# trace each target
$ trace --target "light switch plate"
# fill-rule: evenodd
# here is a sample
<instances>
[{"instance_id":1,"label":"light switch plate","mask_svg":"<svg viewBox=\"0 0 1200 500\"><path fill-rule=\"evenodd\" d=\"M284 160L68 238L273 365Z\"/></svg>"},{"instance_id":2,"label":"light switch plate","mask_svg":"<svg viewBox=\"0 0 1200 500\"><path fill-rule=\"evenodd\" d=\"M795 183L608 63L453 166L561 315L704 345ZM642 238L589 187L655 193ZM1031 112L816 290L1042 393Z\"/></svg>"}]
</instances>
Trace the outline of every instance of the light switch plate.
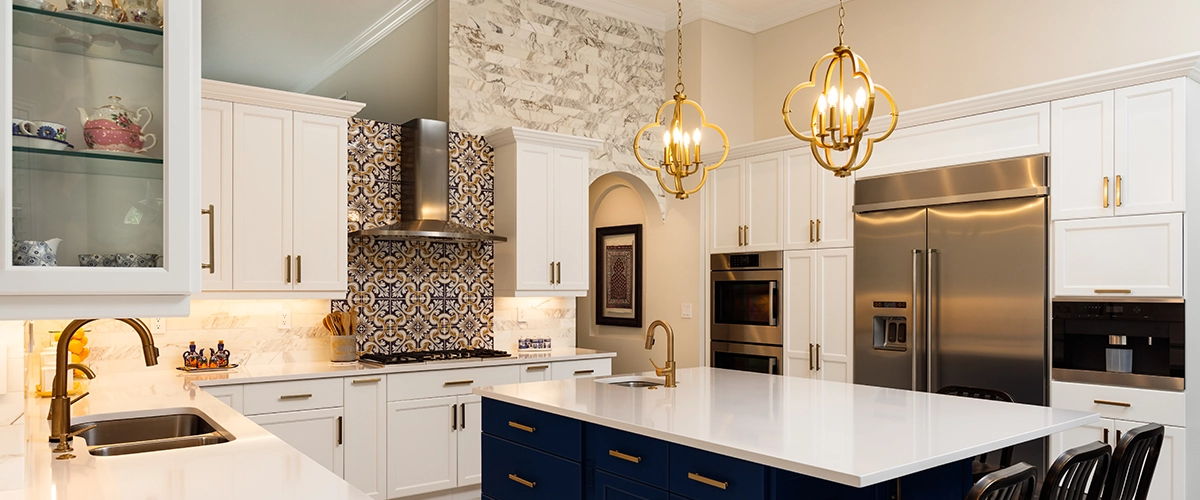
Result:
<instances>
[{"instance_id":1,"label":"light switch plate","mask_svg":"<svg viewBox=\"0 0 1200 500\"><path fill-rule=\"evenodd\" d=\"M682 303L681 306L681 318L686 319L691 319L693 315L692 308L692 303Z\"/></svg>"},{"instance_id":2,"label":"light switch plate","mask_svg":"<svg viewBox=\"0 0 1200 500\"><path fill-rule=\"evenodd\" d=\"M291 329L291 311L287 309L283 309L278 312L277 321L277 329Z\"/></svg>"},{"instance_id":3,"label":"light switch plate","mask_svg":"<svg viewBox=\"0 0 1200 500\"><path fill-rule=\"evenodd\" d=\"M152 334L165 334L166 332L165 318L152 318L150 322L150 329Z\"/></svg>"}]
</instances>

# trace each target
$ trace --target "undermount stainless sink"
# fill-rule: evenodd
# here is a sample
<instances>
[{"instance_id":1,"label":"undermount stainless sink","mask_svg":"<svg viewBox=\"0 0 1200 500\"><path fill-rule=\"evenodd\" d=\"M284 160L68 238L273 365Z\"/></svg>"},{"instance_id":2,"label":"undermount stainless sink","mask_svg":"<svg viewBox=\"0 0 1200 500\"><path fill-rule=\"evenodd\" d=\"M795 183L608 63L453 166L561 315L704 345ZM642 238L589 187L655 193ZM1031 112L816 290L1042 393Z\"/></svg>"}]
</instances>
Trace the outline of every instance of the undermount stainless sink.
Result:
<instances>
[{"instance_id":1,"label":"undermount stainless sink","mask_svg":"<svg viewBox=\"0 0 1200 500\"><path fill-rule=\"evenodd\" d=\"M72 433L91 426L96 426L76 434L86 442L89 454L99 456L112 456L217 444L231 441L234 437L215 424L203 413L193 409L184 409L162 414L79 422L69 427Z\"/></svg>"},{"instance_id":2,"label":"undermount stainless sink","mask_svg":"<svg viewBox=\"0 0 1200 500\"><path fill-rule=\"evenodd\" d=\"M664 380L656 377L642 376L630 375L632 376L621 376L601 378L594 380L599 383L635 388L657 387L664 385Z\"/></svg>"}]
</instances>

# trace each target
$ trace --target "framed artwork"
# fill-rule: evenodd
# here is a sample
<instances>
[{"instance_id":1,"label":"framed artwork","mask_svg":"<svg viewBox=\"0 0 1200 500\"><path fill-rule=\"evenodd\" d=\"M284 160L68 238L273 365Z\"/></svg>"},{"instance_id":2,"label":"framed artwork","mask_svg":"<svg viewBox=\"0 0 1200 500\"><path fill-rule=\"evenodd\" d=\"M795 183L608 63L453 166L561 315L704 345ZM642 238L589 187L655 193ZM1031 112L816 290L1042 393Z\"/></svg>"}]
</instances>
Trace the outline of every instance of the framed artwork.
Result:
<instances>
[{"instance_id":1,"label":"framed artwork","mask_svg":"<svg viewBox=\"0 0 1200 500\"><path fill-rule=\"evenodd\" d=\"M597 325L633 327L642 328L642 224L596 228L596 310L595 321Z\"/></svg>"}]
</instances>

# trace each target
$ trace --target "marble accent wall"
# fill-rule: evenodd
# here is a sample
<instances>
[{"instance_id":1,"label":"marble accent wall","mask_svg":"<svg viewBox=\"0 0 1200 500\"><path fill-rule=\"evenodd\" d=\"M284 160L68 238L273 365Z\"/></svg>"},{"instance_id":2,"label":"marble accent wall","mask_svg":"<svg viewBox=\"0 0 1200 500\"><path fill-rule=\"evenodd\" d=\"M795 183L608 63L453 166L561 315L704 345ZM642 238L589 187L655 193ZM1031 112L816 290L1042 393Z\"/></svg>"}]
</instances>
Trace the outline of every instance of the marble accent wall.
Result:
<instances>
[{"instance_id":1,"label":"marble accent wall","mask_svg":"<svg viewBox=\"0 0 1200 500\"><path fill-rule=\"evenodd\" d=\"M660 198L660 206L665 200L655 178L633 157L632 140L639 127L651 121L666 95L663 84L664 32L550 0L450 0L450 128L472 134L484 134L500 128L515 126L599 139L605 142L592 155L590 179L615 171L628 172L644 180Z\"/></svg>"}]
</instances>

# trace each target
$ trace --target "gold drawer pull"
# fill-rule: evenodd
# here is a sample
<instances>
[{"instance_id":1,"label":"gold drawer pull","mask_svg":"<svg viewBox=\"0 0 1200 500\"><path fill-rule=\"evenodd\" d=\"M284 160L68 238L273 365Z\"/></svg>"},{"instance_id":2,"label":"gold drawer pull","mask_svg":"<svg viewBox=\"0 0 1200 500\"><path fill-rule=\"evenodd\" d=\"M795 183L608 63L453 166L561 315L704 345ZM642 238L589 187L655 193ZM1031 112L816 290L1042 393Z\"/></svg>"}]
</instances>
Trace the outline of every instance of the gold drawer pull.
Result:
<instances>
[{"instance_id":1,"label":"gold drawer pull","mask_svg":"<svg viewBox=\"0 0 1200 500\"><path fill-rule=\"evenodd\" d=\"M728 482L724 482L711 479L695 473L689 472L687 476L689 479L714 487L724 490L726 490L728 486Z\"/></svg>"},{"instance_id":2,"label":"gold drawer pull","mask_svg":"<svg viewBox=\"0 0 1200 500\"><path fill-rule=\"evenodd\" d=\"M1132 404L1130 403L1097 399L1093 402L1098 405L1117 406L1115 407L1131 408Z\"/></svg>"},{"instance_id":3,"label":"gold drawer pull","mask_svg":"<svg viewBox=\"0 0 1200 500\"><path fill-rule=\"evenodd\" d=\"M295 394L291 395L283 395L279 396L279 401L299 400L310 399L314 395L310 394Z\"/></svg>"},{"instance_id":4,"label":"gold drawer pull","mask_svg":"<svg viewBox=\"0 0 1200 500\"><path fill-rule=\"evenodd\" d=\"M593 369L590 369L586 370L578 370L574 371L574 375L576 376L583 375L587 375L594 374L595 370Z\"/></svg>"},{"instance_id":5,"label":"gold drawer pull","mask_svg":"<svg viewBox=\"0 0 1200 500\"><path fill-rule=\"evenodd\" d=\"M1132 293L1132 290L1126 289L1095 289L1093 293L1100 294L1128 294Z\"/></svg>"},{"instance_id":6,"label":"gold drawer pull","mask_svg":"<svg viewBox=\"0 0 1200 500\"><path fill-rule=\"evenodd\" d=\"M444 383L445 387L468 385L475 383L473 380L461 380L459 381L449 381Z\"/></svg>"},{"instance_id":7,"label":"gold drawer pull","mask_svg":"<svg viewBox=\"0 0 1200 500\"><path fill-rule=\"evenodd\" d=\"M536 366L529 366L525 369L528 371L543 371L549 368L549 365L538 365Z\"/></svg>"},{"instance_id":8,"label":"gold drawer pull","mask_svg":"<svg viewBox=\"0 0 1200 500\"><path fill-rule=\"evenodd\" d=\"M636 464L641 462L642 458L622 453L616 450L609 450L609 455L613 457L628 461Z\"/></svg>"},{"instance_id":9,"label":"gold drawer pull","mask_svg":"<svg viewBox=\"0 0 1200 500\"><path fill-rule=\"evenodd\" d=\"M519 483L529 488L533 488L536 486L536 482L529 481L521 478L514 474L509 474L508 477L511 480Z\"/></svg>"},{"instance_id":10,"label":"gold drawer pull","mask_svg":"<svg viewBox=\"0 0 1200 500\"><path fill-rule=\"evenodd\" d=\"M377 383L381 381L381 378L377 377L376 378L362 379L358 379L352 380L352 385L369 384L373 383Z\"/></svg>"},{"instance_id":11,"label":"gold drawer pull","mask_svg":"<svg viewBox=\"0 0 1200 500\"><path fill-rule=\"evenodd\" d=\"M526 426L509 420L508 425L511 427L527 432L531 433L535 432L535 427Z\"/></svg>"}]
</instances>

